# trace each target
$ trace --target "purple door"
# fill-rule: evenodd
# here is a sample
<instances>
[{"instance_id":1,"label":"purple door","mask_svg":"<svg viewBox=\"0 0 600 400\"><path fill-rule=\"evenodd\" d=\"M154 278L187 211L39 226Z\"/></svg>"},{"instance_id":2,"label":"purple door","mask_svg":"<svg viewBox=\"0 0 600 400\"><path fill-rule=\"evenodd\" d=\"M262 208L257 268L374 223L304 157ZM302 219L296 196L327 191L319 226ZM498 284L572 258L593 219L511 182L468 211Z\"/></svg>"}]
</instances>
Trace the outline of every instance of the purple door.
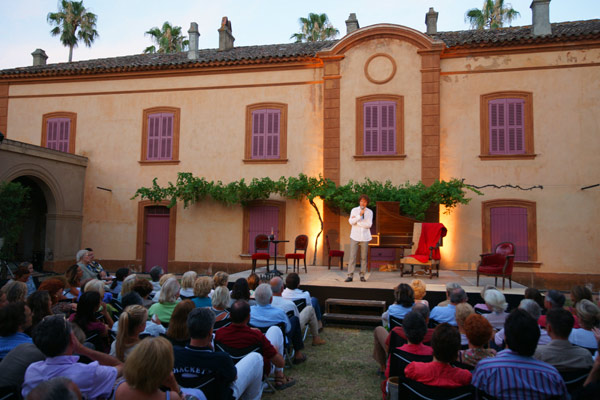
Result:
<instances>
[{"instance_id":1,"label":"purple door","mask_svg":"<svg viewBox=\"0 0 600 400\"><path fill-rule=\"evenodd\" d=\"M169 226L169 210L165 207L148 207L146 218L145 265L145 272L148 272L153 266L158 265L162 267L165 272L167 272L168 252Z\"/></svg>"},{"instance_id":2,"label":"purple door","mask_svg":"<svg viewBox=\"0 0 600 400\"><path fill-rule=\"evenodd\" d=\"M279 211L278 207L272 206L257 206L249 208L249 241L248 246L250 254L254 253L255 249L254 242L256 235L263 234L270 235L272 232L276 240L279 238L278 223L278 217ZM272 257L274 254L274 246L270 244L270 253ZM280 248L284 248L282 244Z\"/></svg>"}]
</instances>

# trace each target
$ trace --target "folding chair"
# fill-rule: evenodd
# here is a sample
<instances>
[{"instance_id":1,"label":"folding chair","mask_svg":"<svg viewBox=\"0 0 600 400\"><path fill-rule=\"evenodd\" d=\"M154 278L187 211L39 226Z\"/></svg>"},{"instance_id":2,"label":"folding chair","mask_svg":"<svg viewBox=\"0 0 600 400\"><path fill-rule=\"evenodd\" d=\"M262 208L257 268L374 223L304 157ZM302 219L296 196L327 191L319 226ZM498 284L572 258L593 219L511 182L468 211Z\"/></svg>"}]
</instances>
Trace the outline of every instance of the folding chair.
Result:
<instances>
[{"instance_id":1,"label":"folding chair","mask_svg":"<svg viewBox=\"0 0 600 400\"><path fill-rule=\"evenodd\" d=\"M21 393L21 389L20 387L15 385L10 385L12 386L4 386L0 387L0 400L21 400L22 398Z\"/></svg>"},{"instance_id":2,"label":"folding chair","mask_svg":"<svg viewBox=\"0 0 600 400\"><path fill-rule=\"evenodd\" d=\"M230 325L231 323L231 321L229 317L227 317L223 319L218 321L215 321L215 323L213 327L213 331L216 332L217 330Z\"/></svg>"},{"instance_id":3,"label":"folding chair","mask_svg":"<svg viewBox=\"0 0 600 400\"><path fill-rule=\"evenodd\" d=\"M403 351L395 347L391 347L391 341L390 344L390 369L389 376L397 376L404 379L404 370L408 364L414 361L417 362L430 362L433 360L433 356L419 355L414 354Z\"/></svg>"},{"instance_id":4,"label":"folding chair","mask_svg":"<svg viewBox=\"0 0 600 400\"><path fill-rule=\"evenodd\" d=\"M398 318L391 315L389 315L389 318L390 330L397 326L402 326L403 320L403 319Z\"/></svg>"},{"instance_id":5,"label":"folding chair","mask_svg":"<svg viewBox=\"0 0 600 400\"><path fill-rule=\"evenodd\" d=\"M309 325L307 324L306 324L304 330L304 332L302 336L302 340L305 341L307 337L309 329ZM288 317L289 318L293 317L295 315L292 309L285 313Z\"/></svg>"},{"instance_id":6,"label":"folding chair","mask_svg":"<svg viewBox=\"0 0 600 400\"><path fill-rule=\"evenodd\" d=\"M474 399L474 388L470 385L457 388L446 388L427 385L405 378L399 380L399 387L398 394L400 399L407 400L461 400Z\"/></svg>"},{"instance_id":7,"label":"folding chair","mask_svg":"<svg viewBox=\"0 0 600 400\"><path fill-rule=\"evenodd\" d=\"M214 345L217 350L228 353L236 365L243 357L253 352L256 352L262 355L261 347L258 345L249 346L242 348L234 348L223 344L217 341L214 341ZM263 374L263 380L268 386L270 390L268 391L274 393L276 390L268 376Z\"/></svg>"},{"instance_id":8,"label":"folding chair","mask_svg":"<svg viewBox=\"0 0 600 400\"><path fill-rule=\"evenodd\" d=\"M286 328L285 323L281 322L280 323L273 325L262 327L249 324L249 326L259 329L264 335L271 326L275 326L279 327L282 332L284 340L284 357L285 361L289 364L290 368L293 366L293 360L295 355L295 351L291 343L286 334Z\"/></svg>"},{"instance_id":9,"label":"folding chair","mask_svg":"<svg viewBox=\"0 0 600 400\"><path fill-rule=\"evenodd\" d=\"M585 381L591 370L590 367L586 369L578 369L563 371L559 371L567 387L568 392L572 395L577 391L582 388Z\"/></svg>"},{"instance_id":10,"label":"folding chair","mask_svg":"<svg viewBox=\"0 0 600 400\"><path fill-rule=\"evenodd\" d=\"M307 305L306 299L304 298L300 298L293 300L293 301L296 306L297 306L298 312L302 312L302 311Z\"/></svg>"}]
</instances>

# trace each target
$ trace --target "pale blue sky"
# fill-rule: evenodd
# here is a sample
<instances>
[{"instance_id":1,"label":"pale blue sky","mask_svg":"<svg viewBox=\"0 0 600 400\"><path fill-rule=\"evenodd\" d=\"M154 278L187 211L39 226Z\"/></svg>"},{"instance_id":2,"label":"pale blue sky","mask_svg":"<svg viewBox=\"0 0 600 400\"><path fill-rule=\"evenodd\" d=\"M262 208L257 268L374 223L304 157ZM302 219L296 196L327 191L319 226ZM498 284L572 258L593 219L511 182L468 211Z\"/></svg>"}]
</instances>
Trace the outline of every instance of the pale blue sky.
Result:
<instances>
[{"instance_id":1,"label":"pale blue sky","mask_svg":"<svg viewBox=\"0 0 600 400\"><path fill-rule=\"evenodd\" d=\"M183 27L186 34L192 21L198 22L200 33L200 48L218 48L218 30L222 16L227 16L231 20L236 46L283 43L291 42L289 36L299 30L298 18L311 12L326 13L335 27L344 35L346 31L345 22L351 12L356 13L361 27L381 23L388 23L404 25L421 31L425 30L425 15L430 6L439 12L438 27L440 31L462 30L470 28L464 20L464 13L471 8L481 8L484 0L381 0L377 1L357 0L308 0L300 1L278 0L166 0L84 0L84 5L98 16L97 29L100 35L91 48L82 46L74 50L74 61L128 55L141 53L151 42L144 32L167 21ZM0 0L0 23L2 39L0 47L0 69L32 65L31 53L37 48L43 48L49 57L48 63L67 62L68 49L61 45L58 38L50 35L51 26L46 21L47 13L56 11L58 2L54 0ZM550 22L559 22L600 18L600 0L552 0L550 4ZM512 23L512 26L531 25L531 0L506 0L522 15Z\"/></svg>"}]
</instances>

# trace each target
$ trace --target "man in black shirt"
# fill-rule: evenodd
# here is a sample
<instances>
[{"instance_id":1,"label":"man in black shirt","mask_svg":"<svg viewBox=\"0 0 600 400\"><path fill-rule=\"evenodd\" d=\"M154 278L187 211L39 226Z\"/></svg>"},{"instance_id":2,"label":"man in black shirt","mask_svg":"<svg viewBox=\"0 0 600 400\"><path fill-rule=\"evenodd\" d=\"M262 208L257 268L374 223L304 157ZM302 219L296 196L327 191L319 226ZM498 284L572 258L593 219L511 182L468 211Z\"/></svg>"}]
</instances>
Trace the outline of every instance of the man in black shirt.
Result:
<instances>
[{"instance_id":1,"label":"man in black shirt","mask_svg":"<svg viewBox=\"0 0 600 400\"><path fill-rule=\"evenodd\" d=\"M189 314L187 322L189 332L191 337L190 344L184 347L174 346L175 362L173 371L177 381L181 386L189 388L197 388L206 382L206 385L201 388L208 399L240 399L259 400L262 395L262 378L263 362L262 355L258 353L250 353L243 358L235 365L228 353L216 351L212 348L213 327L215 320L214 313L208 308L196 308Z\"/></svg>"}]
</instances>

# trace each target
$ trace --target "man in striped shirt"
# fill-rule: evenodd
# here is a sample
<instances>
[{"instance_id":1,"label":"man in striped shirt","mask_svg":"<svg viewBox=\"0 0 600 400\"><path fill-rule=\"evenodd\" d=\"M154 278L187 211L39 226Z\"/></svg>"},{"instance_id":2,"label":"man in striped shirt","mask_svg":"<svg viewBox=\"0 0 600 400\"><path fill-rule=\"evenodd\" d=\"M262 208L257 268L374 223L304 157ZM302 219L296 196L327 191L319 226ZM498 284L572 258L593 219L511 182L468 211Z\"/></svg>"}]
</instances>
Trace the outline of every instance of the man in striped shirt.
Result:
<instances>
[{"instance_id":1,"label":"man in striped shirt","mask_svg":"<svg viewBox=\"0 0 600 400\"><path fill-rule=\"evenodd\" d=\"M498 399L522 399L526 400L559 399L568 399L569 397L565 383L558 371L551 365L533 358L540 334L537 321L523 309L514 309L508 317L505 323L506 342L508 349L499 352L496 357L484 359L479 362L473 374L472 385L481 391Z\"/></svg>"}]
</instances>

